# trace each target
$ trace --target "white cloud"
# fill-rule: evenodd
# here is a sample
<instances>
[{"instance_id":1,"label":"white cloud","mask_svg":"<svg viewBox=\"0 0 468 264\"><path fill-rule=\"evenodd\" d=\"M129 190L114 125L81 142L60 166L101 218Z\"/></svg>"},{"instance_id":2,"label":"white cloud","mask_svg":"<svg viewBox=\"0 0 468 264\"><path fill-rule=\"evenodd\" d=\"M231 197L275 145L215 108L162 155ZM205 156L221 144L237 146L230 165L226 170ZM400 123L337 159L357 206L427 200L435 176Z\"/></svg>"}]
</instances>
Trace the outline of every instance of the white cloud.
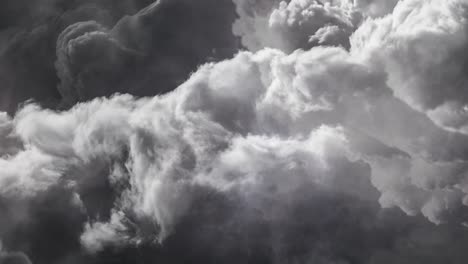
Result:
<instances>
[{"instance_id":1,"label":"white cloud","mask_svg":"<svg viewBox=\"0 0 468 264\"><path fill-rule=\"evenodd\" d=\"M466 133L466 111L467 99L464 91L466 84L466 58L464 51L467 41L466 2L457 0L443 1L432 0L426 1L409 0L400 2L396 7L393 14L381 19L367 20L351 38L353 54L366 60L374 67L383 68L388 74L388 83L397 96L414 108L420 111L426 112L431 119L440 126L450 130Z\"/></svg>"},{"instance_id":2,"label":"white cloud","mask_svg":"<svg viewBox=\"0 0 468 264\"><path fill-rule=\"evenodd\" d=\"M257 51L267 47L276 48L288 53L300 48L307 49L319 45L325 45L349 47L349 37L360 25L363 20L368 17L379 17L391 13L398 0L362 0L358 1L344 0L315 0L265 1L233 0L239 17L233 25L233 33L240 37L244 46L252 51Z\"/></svg>"},{"instance_id":3,"label":"white cloud","mask_svg":"<svg viewBox=\"0 0 468 264\"><path fill-rule=\"evenodd\" d=\"M122 244L129 243L130 239L127 228L124 224L124 220L125 216L122 212L113 212L111 216L110 221L105 223L99 222L86 224L84 232L81 236L81 243L88 251L93 252L97 252L101 250L106 246L111 245L117 245Z\"/></svg>"}]
</instances>

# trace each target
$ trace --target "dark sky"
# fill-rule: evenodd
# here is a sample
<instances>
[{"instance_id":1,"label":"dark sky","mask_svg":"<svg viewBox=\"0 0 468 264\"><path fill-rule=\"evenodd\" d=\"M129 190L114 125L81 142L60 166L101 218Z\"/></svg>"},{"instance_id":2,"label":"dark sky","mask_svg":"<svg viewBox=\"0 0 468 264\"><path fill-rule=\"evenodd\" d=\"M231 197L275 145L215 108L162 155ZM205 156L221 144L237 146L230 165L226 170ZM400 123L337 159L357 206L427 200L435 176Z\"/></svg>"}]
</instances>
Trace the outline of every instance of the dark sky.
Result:
<instances>
[{"instance_id":1,"label":"dark sky","mask_svg":"<svg viewBox=\"0 0 468 264\"><path fill-rule=\"evenodd\" d=\"M289 0L3 0L0 4L0 264L210 264L411 264L468 263L468 228L468 58L463 53L468 44L468 0L356 0Z\"/></svg>"}]
</instances>

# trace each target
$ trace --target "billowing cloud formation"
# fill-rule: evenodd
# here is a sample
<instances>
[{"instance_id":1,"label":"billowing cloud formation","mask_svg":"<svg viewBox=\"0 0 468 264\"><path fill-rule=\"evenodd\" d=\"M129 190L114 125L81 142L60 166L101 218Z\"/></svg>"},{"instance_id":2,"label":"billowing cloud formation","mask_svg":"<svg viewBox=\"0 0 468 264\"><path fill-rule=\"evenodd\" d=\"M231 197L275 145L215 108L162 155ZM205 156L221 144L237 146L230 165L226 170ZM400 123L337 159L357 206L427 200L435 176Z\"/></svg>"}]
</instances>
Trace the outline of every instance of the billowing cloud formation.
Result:
<instances>
[{"instance_id":1,"label":"billowing cloud formation","mask_svg":"<svg viewBox=\"0 0 468 264\"><path fill-rule=\"evenodd\" d=\"M79 21L94 20L107 25L112 23L124 14L138 12L137 8L141 8L144 1L135 0L121 1L117 4L112 1L99 1L89 0L74 2L59 0L34 0L30 1L20 0L18 1L3 1L0 8L0 37L1 41L0 48L0 79L2 83L0 105L1 110L13 112L17 109L19 103L32 98L40 102L43 106L54 107L60 100L60 95L56 88L58 80L54 65L56 49L56 40L61 31L69 25Z\"/></svg>"},{"instance_id":2,"label":"billowing cloud formation","mask_svg":"<svg viewBox=\"0 0 468 264\"><path fill-rule=\"evenodd\" d=\"M233 60L203 67L191 79L170 95L148 99L136 100L128 96L119 96L109 100L99 100L76 106L70 112L56 113L28 106L16 115L16 131L26 146L26 150L4 161L14 167L15 159L23 154L33 155L40 152L37 166L32 166L35 177L16 177L31 179L31 189L27 184L11 182L12 186L21 185L20 189L35 192L37 187L50 185L57 176L68 175L78 167L86 175L95 169L96 163L127 158L126 169L130 171L127 179L116 170L115 182L128 181L131 188L122 198L121 204L128 206L138 214L154 218L160 226L162 237L166 234L190 205L192 188L198 185L206 185L224 191L235 186L243 191L242 182L259 181L262 173L253 167L251 171L237 171L238 165L226 171L225 159L233 163L231 156L249 160L249 154L257 148L236 154L228 153L239 144L248 146L259 144L258 149L267 148L267 153L280 155L270 161L257 161L265 164L257 169L267 169L267 165L291 156L292 165L297 162L298 170L310 171L310 176L318 177L310 169L316 167L318 174L327 175L327 155L316 151L322 149L328 154L328 142L339 141L341 147L346 145L345 136L336 128L335 111L350 111L348 100L362 100L370 104L372 99L384 95L383 88L372 86L381 77L368 72L352 62L344 50L331 49L316 49L287 56L271 49L257 54L241 53ZM330 115L329 120L306 124L303 119L322 113ZM275 135L282 137L299 137L297 142L270 138ZM308 65L307 58L322 60L322 65ZM306 157L317 159L317 163L309 164L310 168L304 167L308 162ZM343 80L328 77L335 73L343 76ZM293 150L303 144L310 144L310 148ZM328 85L331 89L321 90L318 84ZM233 79L226 79L225 72L230 72ZM299 85L287 94L295 81ZM290 169L277 175L278 181ZM345 152L345 148L332 151L340 153ZM333 179L316 179L320 183ZM221 175L226 175L226 182L222 181ZM298 73L291 72L294 68L298 68ZM279 167L267 170L278 171ZM342 153L340 159L347 159ZM316 141L315 137L325 139ZM251 175L254 179L244 178Z\"/></svg>"},{"instance_id":3,"label":"billowing cloud formation","mask_svg":"<svg viewBox=\"0 0 468 264\"><path fill-rule=\"evenodd\" d=\"M10 218L23 220L41 214L30 210L58 196L64 196L53 213L59 218L71 214L80 227L67 231L84 250L54 257L55 262L71 261L82 262L91 256L107 256L116 248L126 252L153 245L146 257L168 262L227 263L436 263L445 262L464 263L466 252L458 247L447 249L447 244L455 240L462 244L468 241L466 230L467 204L468 135L444 118L456 118L447 111L441 116L437 109L448 104L462 107L464 95L459 87L439 86L462 74L462 64L448 59L459 53L465 39L464 30L466 19L464 0L438 1L408 0L399 2L359 1L353 4L346 1L292 1L288 2L260 1L235 1L240 16L233 27L250 51L241 51L231 59L204 64L174 91L153 97L138 98L131 95L116 95L80 103L63 112L51 110L28 102L12 117L0 116L0 146L7 146L0 154L0 196L8 202L21 204ZM60 73L62 94L71 98L90 99L107 92L107 79L146 56L157 40L149 40L141 28L154 26L164 14L163 1L120 20L112 27L93 21L74 23L58 37L57 67ZM11 232L0 230L2 234L14 242ZM77 251L77 243L69 246ZM99 73L104 79L93 78ZM460 108L453 112L460 116Z\"/></svg>"},{"instance_id":4,"label":"billowing cloud formation","mask_svg":"<svg viewBox=\"0 0 468 264\"><path fill-rule=\"evenodd\" d=\"M44 0L24 1L11 1L1 6L0 37L0 79L2 83L0 109L11 113L15 111L19 103L32 98L44 106L52 108L68 108L78 101L88 100L98 96L109 96L115 93L129 93L139 96L151 96L172 90L186 79L198 65L210 60L214 61L230 57L237 51L238 44L231 32L231 25L235 18L235 12L231 0L205 0L196 2L184 0L164 0L157 4L149 0L102 1L90 0L72 2L65 0L48 1Z\"/></svg>"},{"instance_id":5,"label":"billowing cloud formation","mask_svg":"<svg viewBox=\"0 0 468 264\"><path fill-rule=\"evenodd\" d=\"M16 131L26 146L24 151L3 161L17 169L16 159L22 155L38 155L26 168L32 168L36 173L18 171L9 176L3 172L2 179L26 179L22 182L8 180L10 187L2 191L17 188L27 193L33 193L52 185L62 174L73 181L85 181L96 168L96 164L126 160L124 169L118 166L100 177L109 177L115 186L126 185L112 210L129 213L139 221L150 217L159 227L159 239L164 239L190 208L201 187L223 192L234 192L248 200L247 204L292 193L303 185L365 200L375 198L375 191L369 181L381 192L381 204L386 207L398 206L411 215L421 212L434 222L448 221L452 215L444 215L462 203L463 190L447 188L451 183L431 184L431 180L437 181L438 169L444 178L457 180L458 174L463 172L463 164L456 161L425 161L418 157L418 149L403 145L400 151L385 145L388 138L382 137L383 144L367 137L380 137L382 117L369 109L380 108L380 101L386 100L398 106L399 101L390 94L381 74L370 71L340 48L316 48L306 52L297 52L288 56L273 50L266 50L256 54L242 53L232 60L204 66L179 88L167 96L136 100L129 96L118 96L108 100L97 100L76 106L68 112L58 113L40 109L31 105L25 107L15 118ZM88 246L108 240L125 229L120 217L113 216L108 226L98 223L92 223L82 239ZM435 173L434 179L422 174L427 171ZM258 209L267 210L261 202ZM417 177L424 177L420 186ZM369 118L376 123L365 124ZM425 115L415 113L422 120ZM361 127L357 132L352 126ZM430 140L435 136L427 133ZM370 117L360 121L366 114ZM427 151L429 146L421 145Z\"/></svg>"},{"instance_id":6,"label":"billowing cloud formation","mask_svg":"<svg viewBox=\"0 0 468 264\"><path fill-rule=\"evenodd\" d=\"M243 45L254 52L265 47L281 49L286 52L291 52L299 48L306 49L318 45L329 45L349 47L349 37L366 17L381 16L390 13L398 1L378 0L352 1L348 0L319 0L264 1L234 0L239 17L233 26L233 33L241 37Z\"/></svg>"},{"instance_id":7,"label":"billowing cloud formation","mask_svg":"<svg viewBox=\"0 0 468 264\"><path fill-rule=\"evenodd\" d=\"M466 133L467 120L466 107L466 57L463 53L467 43L467 25L466 21L467 4L463 1L448 1L441 5L440 1L406 1L400 3L396 8L393 15L379 20L370 20L365 23L352 38L354 52L359 53L371 60L373 65L385 68L389 75L389 83L397 96L414 108L427 113L438 125L450 130Z\"/></svg>"},{"instance_id":8,"label":"billowing cloud formation","mask_svg":"<svg viewBox=\"0 0 468 264\"><path fill-rule=\"evenodd\" d=\"M59 90L66 104L72 104L77 101L87 100L101 96L110 95L116 92L125 92L137 95L154 95L170 91L184 80L200 64L210 59L214 60L228 57L235 51L236 43L229 30L234 13L229 11L229 1L217 2L210 0L205 0L202 4L184 0L167 0L153 3L132 16L125 16L116 23L112 28L107 28L96 21L79 22L70 26L63 31L58 38L56 67L60 79ZM216 14L208 13L207 6L219 6ZM189 15L179 16L183 10L192 10ZM181 32L191 30L190 34L175 34L172 32ZM209 15L211 19L204 19Z\"/></svg>"},{"instance_id":9,"label":"billowing cloud formation","mask_svg":"<svg viewBox=\"0 0 468 264\"><path fill-rule=\"evenodd\" d=\"M124 47L119 41L111 36L103 26L94 21L92 22L79 22L70 26L63 31L59 37L58 41L57 54L58 60L56 64L57 69L61 82L58 89L66 101L73 103L80 99L84 100L93 98L99 95L103 96L109 93L109 89L115 89L115 86L120 82L115 74L125 70L126 65L134 67L134 62L138 57L138 51ZM98 80L99 84L89 84ZM112 77L117 83L109 81ZM101 75L99 79L94 76Z\"/></svg>"}]
</instances>

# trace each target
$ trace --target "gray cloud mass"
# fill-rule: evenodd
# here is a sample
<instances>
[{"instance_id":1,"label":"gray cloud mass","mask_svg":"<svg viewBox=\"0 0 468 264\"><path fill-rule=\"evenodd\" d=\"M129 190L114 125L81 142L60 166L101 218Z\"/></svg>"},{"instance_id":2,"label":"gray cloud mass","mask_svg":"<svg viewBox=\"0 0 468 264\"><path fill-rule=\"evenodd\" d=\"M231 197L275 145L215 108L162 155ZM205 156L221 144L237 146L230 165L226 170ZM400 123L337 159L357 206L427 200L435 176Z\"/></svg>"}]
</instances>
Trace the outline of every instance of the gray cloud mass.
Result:
<instances>
[{"instance_id":1,"label":"gray cloud mass","mask_svg":"<svg viewBox=\"0 0 468 264\"><path fill-rule=\"evenodd\" d=\"M349 1L345 0L216 0L102 1L75 2L38 0L30 2L10 0L0 12L0 117L0 263L35 263L248 263L327 264L466 263L468 235L468 137L464 47L467 43L468 0Z\"/></svg>"}]
</instances>

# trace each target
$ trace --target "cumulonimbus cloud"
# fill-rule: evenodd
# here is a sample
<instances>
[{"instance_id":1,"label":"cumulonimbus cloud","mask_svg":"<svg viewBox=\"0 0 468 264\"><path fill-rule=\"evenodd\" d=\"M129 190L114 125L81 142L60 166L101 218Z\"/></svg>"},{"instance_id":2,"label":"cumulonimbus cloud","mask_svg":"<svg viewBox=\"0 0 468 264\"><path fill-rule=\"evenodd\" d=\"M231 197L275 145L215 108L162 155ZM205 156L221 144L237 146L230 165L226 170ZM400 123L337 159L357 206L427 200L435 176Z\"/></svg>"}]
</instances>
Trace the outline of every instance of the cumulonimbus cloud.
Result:
<instances>
[{"instance_id":1,"label":"cumulonimbus cloud","mask_svg":"<svg viewBox=\"0 0 468 264\"><path fill-rule=\"evenodd\" d=\"M410 216L422 215L435 224L454 223L461 226L465 222L468 186L466 181L468 138L461 126L451 123L463 113L464 97L458 94L461 89L449 85L463 72L464 58L455 57L465 43L466 15L463 11L467 3L462 0L438 1L408 0L377 9L363 7L381 2L361 1L357 6L343 1L293 1L255 6L254 15L246 11L249 1L236 1L240 17L234 26L236 33L241 27L244 46L253 51L241 51L234 58L202 66L174 91L154 97L136 98L130 95L117 95L77 104L67 111L60 112L44 109L34 104L26 104L14 117L0 116L0 146L8 146L0 161L0 194L7 197L33 197L57 185L62 185L75 194L75 205L86 211L89 204L80 200L81 187L104 178L116 194L107 211L107 219L92 218L85 224L80 240L89 251L96 252L109 245L136 244L148 240L164 242L177 232L188 216L196 215L193 208L208 208L216 202L205 197L218 194L234 201L226 211L243 212L232 220L232 226L264 221L280 233L289 227L281 224L291 217L288 210L309 203L324 215L306 215L315 226L326 226L319 219L338 219L342 215L313 203L330 202L347 212L373 211L377 203L384 208L397 207ZM118 52L127 50L113 40L111 32L92 21L74 25L64 32L59 40L62 50L71 52L82 44L91 45L93 40L114 43ZM347 263L328 254L335 235L316 247L304 259L328 263ZM366 221L378 227L378 218L364 216L355 221L360 229ZM274 242L273 251L282 257L286 246ZM367 257L376 261L386 258L381 253ZM443 116L439 110L448 105L453 107ZM200 222L214 220L197 215ZM450 58L458 58L443 67ZM336 36L340 43L331 41Z\"/></svg>"},{"instance_id":2,"label":"cumulonimbus cloud","mask_svg":"<svg viewBox=\"0 0 468 264\"><path fill-rule=\"evenodd\" d=\"M184 0L155 1L145 0L104 1L86 0L72 3L66 0L26 0L3 2L0 13L0 79L3 84L0 93L0 110L12 113L17 110L20 103L32 99L48 108L65 109L80 101L84 101L101 96L109 96L115 93L129 93L139 96L152 96L170 91L183 82L198 65L210 61L215 61L230 57L236 52L239 46L231 32L231 25L235 18L232 0L204 0L196 2ZM151 84L158 82L157 87Z\"/></svg>"}]
</instances>

